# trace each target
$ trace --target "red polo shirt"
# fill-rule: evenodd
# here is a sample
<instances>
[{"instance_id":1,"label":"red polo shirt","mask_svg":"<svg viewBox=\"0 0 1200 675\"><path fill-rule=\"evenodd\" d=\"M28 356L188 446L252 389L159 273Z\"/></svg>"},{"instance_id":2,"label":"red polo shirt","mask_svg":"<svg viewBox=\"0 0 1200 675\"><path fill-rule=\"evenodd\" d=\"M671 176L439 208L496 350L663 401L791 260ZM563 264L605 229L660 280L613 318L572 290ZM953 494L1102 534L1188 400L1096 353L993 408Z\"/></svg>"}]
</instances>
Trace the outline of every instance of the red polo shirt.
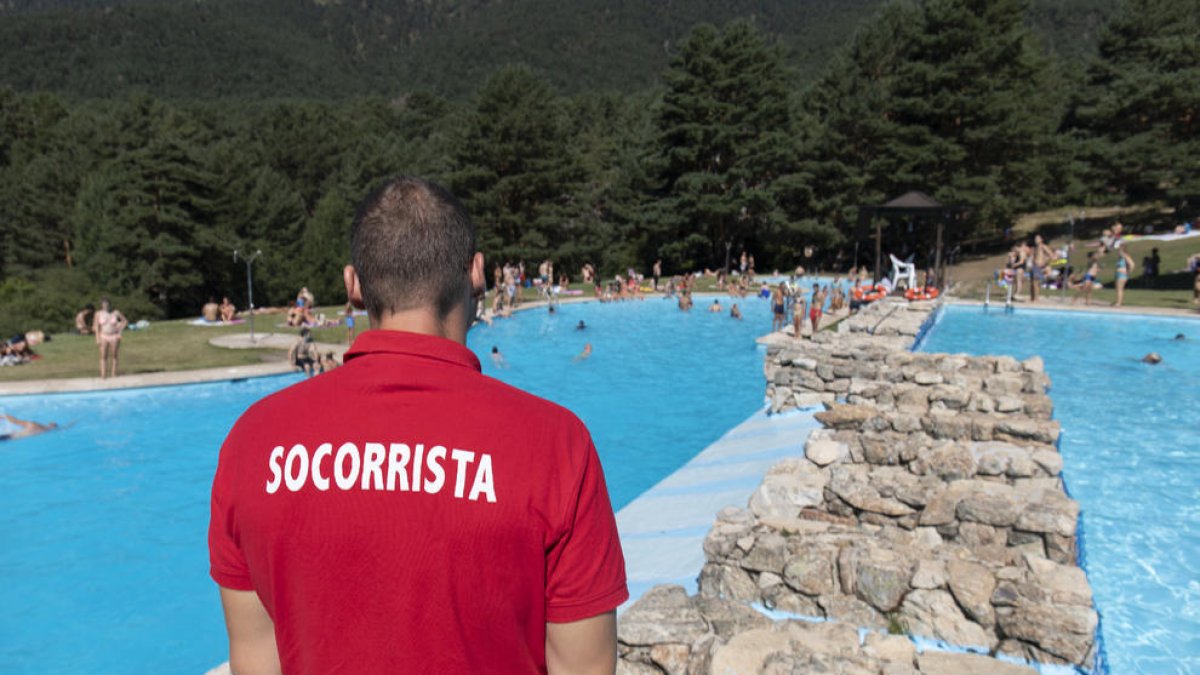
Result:
<instances>
[{"instance_id":1,"label":"red polo shirt","mask_svg":"<svg viewBox=\"0 0 1200 675\"><path fill-rule=\"evenodd\" d=\"M272 618L284 673L533 673L545 671L545 622L571 622L611 611L627 598L623 558L599 460L586 427L569 411L481 374L478 359L462 345L438 337L373 329L361 335L346 356L346 366L287 388L256 403L237 422L222 447L213 487L209 541L212 577L224 588L256 591Z\"/></svg>"}]
</instances>

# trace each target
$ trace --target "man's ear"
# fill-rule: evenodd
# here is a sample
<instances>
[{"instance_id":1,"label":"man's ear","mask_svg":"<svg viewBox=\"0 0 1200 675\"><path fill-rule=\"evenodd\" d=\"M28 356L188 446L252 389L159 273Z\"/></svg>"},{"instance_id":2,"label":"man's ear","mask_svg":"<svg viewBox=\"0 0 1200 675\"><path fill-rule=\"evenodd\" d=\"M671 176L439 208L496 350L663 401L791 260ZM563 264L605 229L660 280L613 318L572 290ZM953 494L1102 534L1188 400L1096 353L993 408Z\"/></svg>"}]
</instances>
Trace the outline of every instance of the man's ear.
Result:
<instances>
[{"instance_id":1,"label":"man's ear","mask_svg":"<svg viewBox=\"0 0 1200 675\"><path fill-rule=\"evenodd\" d=\"M470 278L473 298L478 299L484 297L487 289L484 257L482 252L476 252L473 257L470 267Z\"/></svg>"},{"instance_id":2,"label":"man's ear","mask_svg":"<svg viewBox=\"0 0 1200 675\"><path fill-rule=\"evenodd\" d=\"M350 303L355 309L366 309L362 297L360 281L355 268L351 265L346 265L343 271L343 275L347 296Z\"/></svg>"}]
</instances>

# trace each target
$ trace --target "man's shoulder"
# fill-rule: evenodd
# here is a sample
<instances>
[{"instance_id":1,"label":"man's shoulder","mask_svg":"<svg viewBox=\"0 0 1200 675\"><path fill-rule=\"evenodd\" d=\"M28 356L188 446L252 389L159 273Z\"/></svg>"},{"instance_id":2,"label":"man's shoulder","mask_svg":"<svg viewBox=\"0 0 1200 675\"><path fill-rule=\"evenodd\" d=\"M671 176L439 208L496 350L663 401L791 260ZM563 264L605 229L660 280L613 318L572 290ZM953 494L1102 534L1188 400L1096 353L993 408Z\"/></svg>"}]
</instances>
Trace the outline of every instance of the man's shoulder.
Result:
<instances>
[{"instance_id":1,"label":"man's shoulder","mask_svg":"<svg viewBox=\"0 0 1200 675\"><path fill-rule=\"evenodd\" d=\"M573 430L587 432L584 423L571 411L565 407L487 375L481 373L479 387L490 404L520 417L536 418L541 424L561 425Z\"/></svg>"}]
</instances>

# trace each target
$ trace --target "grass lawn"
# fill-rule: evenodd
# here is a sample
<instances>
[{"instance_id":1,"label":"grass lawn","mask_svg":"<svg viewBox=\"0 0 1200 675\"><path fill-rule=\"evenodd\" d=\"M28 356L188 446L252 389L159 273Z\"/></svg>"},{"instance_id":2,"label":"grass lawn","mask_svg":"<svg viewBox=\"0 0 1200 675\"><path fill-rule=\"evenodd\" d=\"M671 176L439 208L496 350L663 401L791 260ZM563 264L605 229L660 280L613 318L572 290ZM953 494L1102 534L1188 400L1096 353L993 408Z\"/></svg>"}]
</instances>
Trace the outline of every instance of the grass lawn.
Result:
<instances>
[{"instance_id":1,"label":"grass lawn","mask_svg":"<svg viewBox=\"0 0 1200 675\"><path fill-rule=\"evenodd\" d=\"M119 374L128 374L234 366L282 360L287 354L278 349L224 349L207 344L209 339L221 334L246 332L247 328L244 324L225 327L205 327L188 325L185 320L153 322L148 329L124 332L120 352ZM99 373L98 349L92 336L62 334L34 348L42 358L20 366L0 368L0 381L9 381L87 377L97 377ZM273 327L272 317L256 317L256 330L282 331Z\"/></svg>"}]
</instances>

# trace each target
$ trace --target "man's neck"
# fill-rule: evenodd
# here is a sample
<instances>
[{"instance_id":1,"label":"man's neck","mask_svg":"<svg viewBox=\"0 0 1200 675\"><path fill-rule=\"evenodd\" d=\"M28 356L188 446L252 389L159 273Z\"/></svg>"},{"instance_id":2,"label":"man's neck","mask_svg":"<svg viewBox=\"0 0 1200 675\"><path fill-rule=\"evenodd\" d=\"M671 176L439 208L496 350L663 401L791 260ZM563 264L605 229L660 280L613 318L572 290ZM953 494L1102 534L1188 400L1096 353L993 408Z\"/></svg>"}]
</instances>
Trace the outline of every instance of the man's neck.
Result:
<instances>
[{"instance_id":1,"label":"man's neck","mask_svg":"<svg viewBox=\"0 0 1200 675\"><path fill-rule=\"evenodd\" d=\"M381 317L371 317L371 329L403 331L445 338L465 345L468 326L466 322L464 312L459 309L454 310L444 317L431 308L419 308L387 314Z\"/></svg>"}]
</instances>

